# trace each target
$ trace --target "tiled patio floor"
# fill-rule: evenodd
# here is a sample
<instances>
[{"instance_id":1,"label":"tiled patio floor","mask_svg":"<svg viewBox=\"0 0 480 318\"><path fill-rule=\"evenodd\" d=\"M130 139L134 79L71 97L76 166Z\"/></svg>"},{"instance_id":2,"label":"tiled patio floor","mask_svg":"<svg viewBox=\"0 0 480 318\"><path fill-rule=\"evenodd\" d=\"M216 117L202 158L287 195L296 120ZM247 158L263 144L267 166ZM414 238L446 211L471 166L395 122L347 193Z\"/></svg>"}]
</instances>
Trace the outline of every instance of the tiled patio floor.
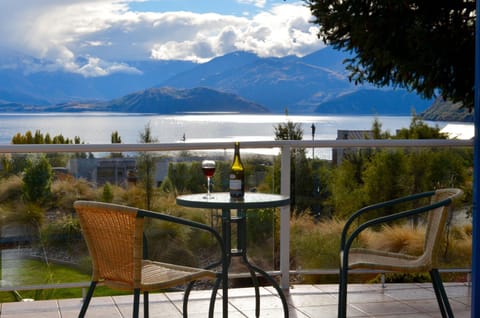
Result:
<instances>
[{"instance_id":1,"label":"tiled patio floor","mask_svg":"<svg viewBox=\"0 0 480 318\"><path fill-rule=\"evenodd\" d=\"M408 318L441 317L431 284L387 284L383 289L381 285L358 285L350 284L348 299L349 304L348 317L375 317L390 318L397 317ZM290 317L295 318L337 317L337 285L293 285L287 294L290 310ZM9 303L1 304L0 318L58 318L77 317L81 304L81 299L64 299L58 300ZM87 313L87 317L131 317L132 303L132 296L116 296L114 297L94 297ZM183 292L178 292L152 294L150 302L150 317L155 318L161 317L176 318L182 317L181 310ZM254 300L252 288L242 288L229 290L229 317L254 317ZM446 288L455 316L459 318L465 318L470 317L470 289L467 284L459 283L446 283ZM261 317L283 317L281 302L272 287L261 288ZM207 317L209 297L209 291L194 291L191 295L189 306L189 318ZM215 311L217 317L221 317L221 302L217 301Z\"/></svg>"}]
</instances>

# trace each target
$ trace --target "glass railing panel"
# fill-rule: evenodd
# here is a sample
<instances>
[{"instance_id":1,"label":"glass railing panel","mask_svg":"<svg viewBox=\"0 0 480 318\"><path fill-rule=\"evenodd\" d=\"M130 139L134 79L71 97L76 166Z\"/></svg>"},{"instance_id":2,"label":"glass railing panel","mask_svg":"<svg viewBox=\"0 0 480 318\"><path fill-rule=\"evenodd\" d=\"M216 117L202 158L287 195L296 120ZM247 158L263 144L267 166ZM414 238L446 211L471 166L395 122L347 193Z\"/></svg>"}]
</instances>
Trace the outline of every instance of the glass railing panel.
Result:
<instances>
[{"instance_id":1,"label":"glass railing panel","mask_svg":"<svg viewBox=\"0 0 480 318\"><path fill-rule=\"evenodd\" d=\"M79 152L23 153L1 153L0 183L1 243L2 250L1 287L86 282L90 279L90 262L73 206L75 200L95 200L129 205L176 215L207 224L221 231L220 210L186 208L178 206L175 201L176 195L206 192L206 179L201 170L200 163L203 158L214 159L217 165L212 188L213 193L228 191L228 175L233 154L231 144L219 148L203 146L181 149L173 148L139 152L133 146L126 149L83 149ZM395 196L444 187L461 187L466 193L463 205L454 213L447 229L448 240L444 243L440 260L443 269L469 268L471 248L471 191L473 147L450 147L378 148L368 147L342 148L329 158L318 156L312 158L307 150L302 153L301 148L309 149L311 145L301 144L292 150L290 241L289 261L291 273L289 280L296 283L337 281L336 275L324 275L334 273L338 268L338 250L340 233L346 216L362 206ZM149 228L148 235L152 256L160 260L180 259L188 265L206 265L217 257L212 238L196 231L187 231L154 222ZM279 271L281 242L279 209L255 209L247 213L247 235L248 257L256 265L267 271ZM273 143L265 148L241 148L242 159L246 167L247 190L265 193L281 193L281 179L286 167L281 167L281 146ZM50 289L20 296L26 298L61 297ZM46 167L52 177L47 191L44 184ZM240 263L235 272L246 274L246 270ZM81 291L76 287L73 297L81 297ZM151 177L148 190L144 181L147 175ZM166 246L159 239L167 237ZM58 274L64 271L65 265L69 274ZM7 298L15 298L14 294L8 293ZM402 235L414 235L406 231Z\"/></svg>"},{"instance_id":2,"label":"glass railing panel","mask_svg":"<svg viewBox=\"0 0 480 318\"><path fill-rule=\"evenodd\" d=\"M473 148L434 147L394 148L338 148L332 150L332 160L305 158L300 151L300 158L292 158L292 188L293 198L290 239L291 245L291 270L297 275L292 275L290 279L311 283L336 282L339 263L340 236L345 220L355 211L368 205L415 193L450 187L458 187L465 191L465 198L456 205L449 218L446 230L445 240L442 244L438 261L441 268L452 270L470 268L472 229L471 219L472 197L471 191L473 164ZM365 232L355 244L368 248L378 248L395 252L408 252L418 255L423 247L422 235L425 229L425 217L417 217L402 223L397 222L384 228L376 228ZM448 274L453 279L466 279L466 272ZM363 278L364 282L377 278L376 273Z\"/></svg>"}]
</instances>

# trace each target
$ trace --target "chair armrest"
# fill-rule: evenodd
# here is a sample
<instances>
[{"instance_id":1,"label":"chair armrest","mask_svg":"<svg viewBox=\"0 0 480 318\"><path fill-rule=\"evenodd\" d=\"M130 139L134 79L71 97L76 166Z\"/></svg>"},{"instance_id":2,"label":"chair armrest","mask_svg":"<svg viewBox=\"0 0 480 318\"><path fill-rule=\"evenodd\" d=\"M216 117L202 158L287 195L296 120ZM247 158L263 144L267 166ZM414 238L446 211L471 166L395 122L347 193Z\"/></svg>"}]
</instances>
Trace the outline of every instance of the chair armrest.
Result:
<instances>
[{"instance_id":1,"label":"chair armrest","mask_svg":"<svg viewBox=\"0 0 480 318\"><path fill-rule=\"evenodd\" d=\"M224 243L221 236L216 230L209 226L205 224L178 217L158 212L143 210L138 210L138 216L141 217L149 217L147 218L157 219L165 221L179 224L206 231L211 233L215 238L220 247L221 253L221 261L209 265L208 268L212 268L218 266L226 260L226 253Z\"/></svg>"}]
</instances>

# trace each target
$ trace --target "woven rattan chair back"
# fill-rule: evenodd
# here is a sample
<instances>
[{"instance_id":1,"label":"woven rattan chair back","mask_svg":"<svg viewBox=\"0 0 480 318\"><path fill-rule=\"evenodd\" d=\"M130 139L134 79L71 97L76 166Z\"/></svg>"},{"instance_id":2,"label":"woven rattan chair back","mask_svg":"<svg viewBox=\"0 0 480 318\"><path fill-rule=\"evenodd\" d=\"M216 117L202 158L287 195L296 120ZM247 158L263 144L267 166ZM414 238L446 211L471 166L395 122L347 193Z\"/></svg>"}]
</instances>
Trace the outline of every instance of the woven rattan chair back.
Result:
<instances>
[{"instance_id":1,"label":"woven rattan chair back","mask_svg":"<svg viewBox=\"0 0 480 318\"><path fill-rule=\"evenodd\" d=\"M140 277L141 262L141 258L135 257L135 251L142 251L142 236L138 237L136 233L138 228L142 229L143 218L136 218L137 210L133 208L108 204L103 204L99 202L84 202L75 205L83 232L84 237L92 259L92 279L102 281L107 285L117 288L131 289L135 287L134 277Z\"/></svg>"},{"instance_id":2,"label":"woven rattan chair back","mask_svg":"<svg viewBox=\"0 0 480 318\"><path fill-rule=\"evenodd\" d=\"M207 280L216 279L210 302L209 317L213 317L215 297L220 282L218 273L202 268L195 268L150 260L145 256L143 227L145 218L158 219L209 232L214 236L221 251L223 251L221 236L213 229L206 225L166 214L107 203L87 201L76 201L74 204L92 261L92 281L78 317L84 317L97 284L99 283L115 289L132 290L134 294L133 317L139 317L139 300L140 292L144 293L144 317L148 317L149 313L148 302L148 292L183 285L189 284L184 294L183 309L183 316L187 318L187 310L188 296L195 281L202 279ZM224 251L218 265L224 262L225 256Z\"/></svg>"}]
</instances>

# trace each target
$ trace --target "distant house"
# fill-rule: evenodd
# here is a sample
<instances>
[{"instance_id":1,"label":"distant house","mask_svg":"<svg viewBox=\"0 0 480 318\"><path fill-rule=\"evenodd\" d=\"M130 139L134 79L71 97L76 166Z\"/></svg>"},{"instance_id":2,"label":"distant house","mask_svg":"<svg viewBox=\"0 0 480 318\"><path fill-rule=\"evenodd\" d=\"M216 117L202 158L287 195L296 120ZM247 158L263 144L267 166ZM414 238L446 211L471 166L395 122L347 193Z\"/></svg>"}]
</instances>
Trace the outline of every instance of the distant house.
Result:
<instances>
[{"instance_id":1,"label":"distant house","mask_svg":"<svg viewBox=\"0 0 480 318\"><path fill-rule=\"evenodd\" d=\"M373 131L369 130L337 130L337 136L336 140L356 140L369 139L373 139ZM335 165L340 165L344 157L348 153L356 152L360 150L356 148L333 148L332 151L332 163Z\"/></svg>"},{"instance_id":2,"label":"distant house","mask_svg":"<svg viewBox=\"0 0 480 318\"><path fill-rule=\"evenodd\" d=\"M67 165L67 168L70 174L76 178L83 178L99 186L101 186L107 183L120 186L126 186L130 180L130 182L136 182L136 159L132 158L92 158L86 159L80 158L70 159Z\"/></svg>"},{"instance_id":3,"label":"distant house","mask_svg":"<svg viewBox=\"0 0 480 318\"><path fill-rule=\"evenodd\" d=\"M136 184L138 178L137 163L136 158L75 158L69 160L66 169L69 173L71 175L76 178L82 178L98 186L102 186L108 182L108 183L119 186L126 186L129 184ZM160 185L167 175L168 171L168 165L169 159L165 158L159 158L156 160L155 179L155 184Z\"/></svg>"}]
</instances>

